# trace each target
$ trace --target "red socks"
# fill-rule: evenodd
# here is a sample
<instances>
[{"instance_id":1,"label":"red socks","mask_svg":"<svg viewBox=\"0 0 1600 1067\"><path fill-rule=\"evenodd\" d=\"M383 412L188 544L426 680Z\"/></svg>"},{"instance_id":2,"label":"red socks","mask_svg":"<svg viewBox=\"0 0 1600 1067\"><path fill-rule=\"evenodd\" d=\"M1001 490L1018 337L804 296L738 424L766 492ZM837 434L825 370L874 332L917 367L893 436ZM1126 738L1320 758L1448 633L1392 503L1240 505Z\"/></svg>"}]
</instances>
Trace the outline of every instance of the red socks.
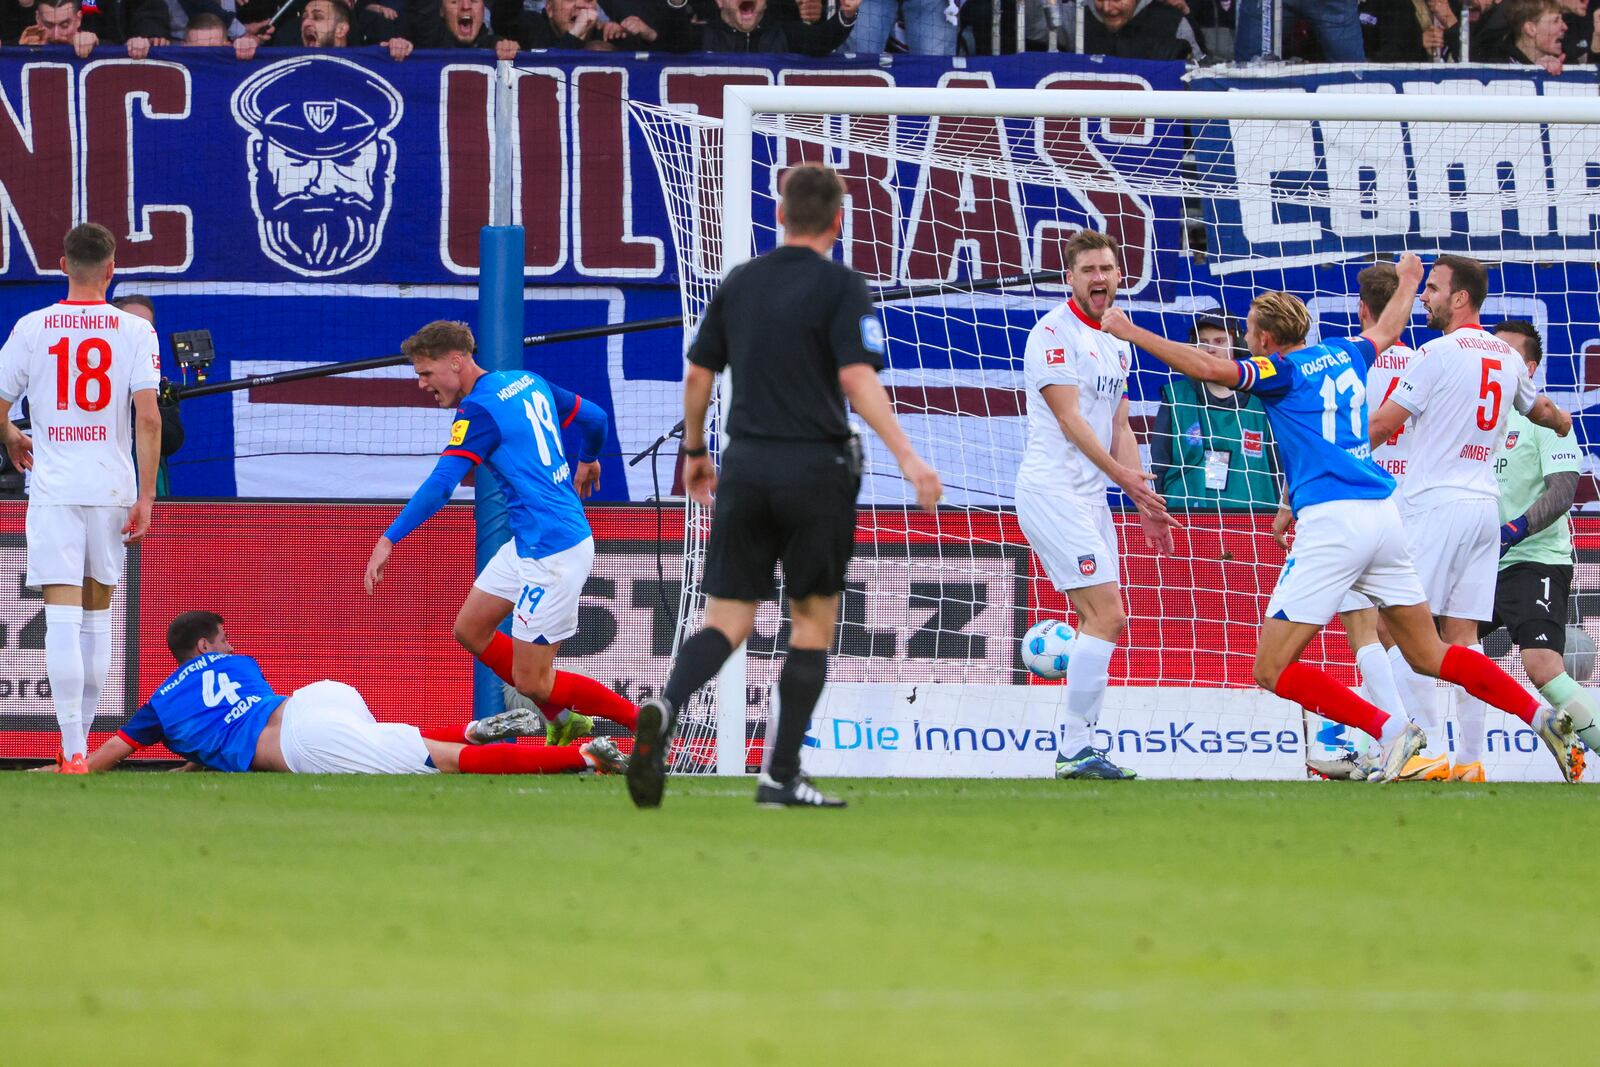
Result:
<instances>
[{"instance_id":1,"label":"red socks","mask_svg":"<svg viewBox=\"0 0 1600 1067\"><path fill-rule=\"evenodd\" d=\"M420 731L423 739L446 743L471 744L466 735L467 724L454 725L428 728Z\"/></svg>"},{"instance_id":2,"label":"red socks","mask_svg":"<svg viewBox=\"0 0 1600 1067\"><path fill-rule=\"evenodd\" d=\"M476 658L507 684L514 685L513 665L514 655L514 644L511 638L503 632L495 631L486 649Z\"/></svg>"},{"instance_id":3,"label":"red socks","mask_svg":"<svg viewBox=\"0 0 1600 1067\"><path fill-rule=\"evenodd\" d=\"M562 711L572 708L588 716L606 718L632 730L637 726L637 707L602 684L585 676L557 670L550 698L539 705L546 717L553 719ZM514 641L502 632L496 631L487 647L477 658L508 684L514 685L513 675Z\"/></svg>"},{"instance_id":4,"label":"red socks","mask_svg":"<svg viewBox=\"0 0 1600 1067\"><path fill-rule=\"evenodd\" d=\"M1322 671L1299 662L1293 662L1281 673L1274 691L1279 696L1301 705L1328 719L1362 730L1376 739L1380 739L1389 715Z\"/></svg>"},{"instance_id":5,"label":"red socks","mask_svg":"<svg viewBox=\"0 0 1600 1067\"><path fill-rule=\"evenodd\" d=\"M493 744L481 746L470 746L461 750L458 757L460 772L466 774L544 774L582 771L589 766L577 746L551 747L528 745Z\"/></svg>"},{"instance_id":6,"label":"red socks","mask_svg":"<svg viewBox=\"0 0 1600 1067\"><path fill-rule=\"evenodd\" d=\"M1484 655L1464 646L1449 645L1443 657L1439 677L1448 682L1459 685L1470 694L1531 725L1540 704L1514 680Z\"/></svg>"},{"instance_id":7,"label":"red socks","mask_svg":"<svg viewBox=\"0 0 1600 1067\"><path fill-rule=\"evenodd\" d=\"M557 671L548 703L556 712L570 707L588 716L606 718L623 726L631 731L636 728L638 710L636 706L601 683L585 676L569 672Z\"/></svg>"}]
</instances>

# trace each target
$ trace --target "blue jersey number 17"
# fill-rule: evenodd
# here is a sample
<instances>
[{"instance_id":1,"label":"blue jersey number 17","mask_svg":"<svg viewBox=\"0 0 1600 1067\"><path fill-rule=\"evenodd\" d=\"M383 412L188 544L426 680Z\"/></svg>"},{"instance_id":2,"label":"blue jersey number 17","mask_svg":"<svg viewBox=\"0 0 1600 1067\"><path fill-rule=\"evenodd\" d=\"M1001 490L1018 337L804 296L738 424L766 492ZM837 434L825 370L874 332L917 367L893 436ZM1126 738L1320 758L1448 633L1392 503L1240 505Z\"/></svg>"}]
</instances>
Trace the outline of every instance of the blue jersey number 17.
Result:
<instances>
[{"instance_id":1,"label":"blue jersey number 17","mask_svg":"<svg viewBox=\"0 0 1600 1067\"><path fill-rule=\"evenodd\" d=\"M1365 385L1361 377L1354 369L1347 368L1336 377L1324 377L1320 391L1324 404L1322 424L1322 435L1329 443L1338 444L1338 429L1337 418L1339 406L1344 397L1349 396L1348 418L1351 436L1359 440L1363 436L1360 414L1366 395Z\"/></svg>"}]
</instances>

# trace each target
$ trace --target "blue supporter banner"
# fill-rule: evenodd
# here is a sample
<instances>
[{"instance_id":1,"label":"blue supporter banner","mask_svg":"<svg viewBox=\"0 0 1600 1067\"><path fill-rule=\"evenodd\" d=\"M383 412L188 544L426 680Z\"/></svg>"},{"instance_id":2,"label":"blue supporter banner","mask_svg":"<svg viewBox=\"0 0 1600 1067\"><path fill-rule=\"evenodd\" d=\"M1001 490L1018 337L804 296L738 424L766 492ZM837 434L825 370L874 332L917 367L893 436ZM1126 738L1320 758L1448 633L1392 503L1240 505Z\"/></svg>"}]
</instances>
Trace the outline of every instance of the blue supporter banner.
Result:
<instances>
[{"instance_id":1,"label":"blue supporter banner","mask_svg":"<svg viewBox=\"0 0 1600 1067\"><path fill-rule=\"evenodd\" d=\"M312 52L268 48L247 64L220 50L165 48L136 63L107 48L80 62L66 48L0 50L0 325L60 295L59 238L75 221L101 221L119 237L117 293L144 292L156 301L158 334L207 328L217 344L211 380L387 355L429 318L473 318L479 231L490 215L492 62L487 52L418 53L399 63L377 49ZM1113 231L1125 243L1128 306L1171 336L1187 336L1195 311L1222 306L1241 319L1255 291L1283 288L1306 296L1322 333L1354 328L1354 275L1374 253L1459 251L1497 261L1486 318L1527 317L1546 330L1547 385L1579 412L1600 384L1600 135L1587 128L1519 128L1453 141L1400 125L1173 123L988 123L967 119L956 142L1029 171L1033 179L921 166L914 152L883 174L862 161L843 255L878 287L1059 268L1060 242L1085 223ZM1552 79L1508 67L1290 68L1185 72L1185 66L1042 54L963 60L906 56L827 59L526 53L518 57L516 222L525 228L526 332L535 333L677 314L681 275L660 178L628 100L718 117L724 86L737 83L1253 91L1594 95L1592 70ZM170 466L175 493L200 496L403 497L427 473L449 423L399 370L200 399L183 405L189 440ZM930 330L916 303L885 310L891 370L933 371L939 389L907 388L909 375L893 378L902 412L923 413L973 476L951 496L974 503L1006 503L1021 431L1014 373L1022 333L1060 290L1032 302L979 306ZM626 463L680 419L682 332L662 330L527 350L527 364L614 413L600 497L638 501L673 487L672 451L659 465ZM1152 416L1164 376L1141 355L1131 385L1137 418ZM1307 208L1268 193L1327 193ZM1260 195L1246 203L1227 192L1238 183ZM1583 441L1600 432L1584 414Z\"/></svg>"},{"instance_id":2,"label":"blue supporter banner","mask_svg":"<svg viewBox=\"0 0 1600 1067\"><path fill-rule=\"evenodd\" d=\"M62 48L0 51L0 320L58 297L60 237L73 222L89 219L109 225L119 239L117 293L144 292L156 299L159 333L209 328L218 350L211 380L395 353L401 340L430 317L471 318L480 234L489 212L492 62L486 52L418 53L398 64L376 49L324 52L268 49L246 64L227 53L169 48L133 63L104 48L84 63ZM588 53L529 53L519 57L516 220L526 231L527 330L531 333L672 314L680 310L677 265L661 180L626 103L631 99L717 116L724 86L737 83L1099 87L1121 92L1180 88L1182 66L1043 54L961 62L938 58L642 57ZM441 418L398 372L209 398L183 405L190 439L171 466L174 492L206 496L405 496L425 473L441 440ZM640 500L673 485L671 452L660 470L624 464L679 419L682 333L668 330L529 351L528 364L613 411L613 442L604 461L602 498ZM948 181L944 172L907 164L895 184L901 206L875 240L893 253L878 285L895 285L904 270L992 276L1034 266L1038 222L1062 198L1014 193L1028 214L1015 217L1016 230L968 255L946 226L923 226L924 243L906 254L908 220L918 189ZM1122 211L1127 199L1111 193L1134 246L1147 258L1178 246L1177 212ZM1083 198L1056 237L1106 210L1091 197ZM1017 124L1009 150L1034 153L1029 124Z\"/></svg>"},{"instance_id":3,"label":"blue supporter banner","mask_svg":"<svg viewBox=\"0 0 1600 1067\"><path fill-rule=\"evenodd\" d=\"M492 62L488 52L418 53L399 63L377 49L327 52L264 49L256 61L241 63L229 55L167 47L147 62L103 57L80 63L67 50L7 49L0 56L0 182L9 216L0 238L0 281L52 277L62 232L76 219L91 218L111 226L121 240L119 271L127 276L221 282L457 283L477 276L478 230L489 221ZM626 108L630 99L718 115L725 85L760 83L1032 86L1105 83L1116 89L1177 89L1182 68L1175 64L1104 62L1073 56L1027 56L963 62L927 57L813 60L752 55L731 63L696 57L633 58L592 53L525 53L518 61L519 223L527 229L526 277L551 284L676 282L663 198L650 155Z\"/></svg>"}]
</instances>

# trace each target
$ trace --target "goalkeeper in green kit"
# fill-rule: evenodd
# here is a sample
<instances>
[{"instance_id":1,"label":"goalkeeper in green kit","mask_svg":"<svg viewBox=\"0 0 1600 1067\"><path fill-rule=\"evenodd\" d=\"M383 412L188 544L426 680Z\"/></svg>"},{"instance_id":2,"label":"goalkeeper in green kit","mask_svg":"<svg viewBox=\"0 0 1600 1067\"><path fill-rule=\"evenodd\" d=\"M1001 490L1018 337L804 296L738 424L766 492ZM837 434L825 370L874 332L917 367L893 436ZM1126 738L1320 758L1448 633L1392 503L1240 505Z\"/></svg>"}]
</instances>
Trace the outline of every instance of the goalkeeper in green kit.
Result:
<instances>
[{"instance_id":1,"label":"goalkeeper in green kit","mask_svg":"<svg viewBox=\"0 0 1600 1067\"><path fill-rule=\"evenodd\" d=\"M1550 705L1571 715L1575 731L1591 751L1600 750L1600 734L1594 698L1566 672L1564 658L1568 602L1574 564L1570 512L1579 478L1581 456L1573 437L1560 437L1512 410L1495 466L1500 491L1501 557L1492 621L1480 625L1480 638L1504 626L1519 649L1526 672ZM1483 781L1482 750L1484 742L1483 703L1464 701L1476 713L1475 721L1462 721L1452 780ZM1522 354L1531 380L1543 357L1542 341L1533 324L1520 320L1507 320L1494 328L1494 335ZM1582 773L1582 754L1573 752L1574 780Z\"/></svg>"}]
</instances>

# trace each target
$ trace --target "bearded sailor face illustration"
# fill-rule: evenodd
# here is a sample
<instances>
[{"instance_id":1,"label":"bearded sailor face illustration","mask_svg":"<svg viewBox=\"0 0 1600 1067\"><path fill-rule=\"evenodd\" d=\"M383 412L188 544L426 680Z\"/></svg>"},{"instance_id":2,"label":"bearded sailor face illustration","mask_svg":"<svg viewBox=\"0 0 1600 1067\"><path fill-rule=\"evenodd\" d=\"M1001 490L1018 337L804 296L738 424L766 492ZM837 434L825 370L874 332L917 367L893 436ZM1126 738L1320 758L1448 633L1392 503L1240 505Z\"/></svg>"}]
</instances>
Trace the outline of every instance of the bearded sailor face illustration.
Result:
<instances>
[{"instance_id":1,"label":"bearded sailor face illustration","mask_svg":"<svg viewBox=\"0 0 1600 1067\"><path fill-rule=\"evenodd\" d=\"M380 247L390 206L396 151L390 132L400 122L402 99L388 82L354 63L330 56L299 57L270 65L240 85L232 100L235 120L250 133L248 148L251 201L263 253L284 267L304 276L328 276L351 270L370 260Z\"/></svg>"}]
</instances>

